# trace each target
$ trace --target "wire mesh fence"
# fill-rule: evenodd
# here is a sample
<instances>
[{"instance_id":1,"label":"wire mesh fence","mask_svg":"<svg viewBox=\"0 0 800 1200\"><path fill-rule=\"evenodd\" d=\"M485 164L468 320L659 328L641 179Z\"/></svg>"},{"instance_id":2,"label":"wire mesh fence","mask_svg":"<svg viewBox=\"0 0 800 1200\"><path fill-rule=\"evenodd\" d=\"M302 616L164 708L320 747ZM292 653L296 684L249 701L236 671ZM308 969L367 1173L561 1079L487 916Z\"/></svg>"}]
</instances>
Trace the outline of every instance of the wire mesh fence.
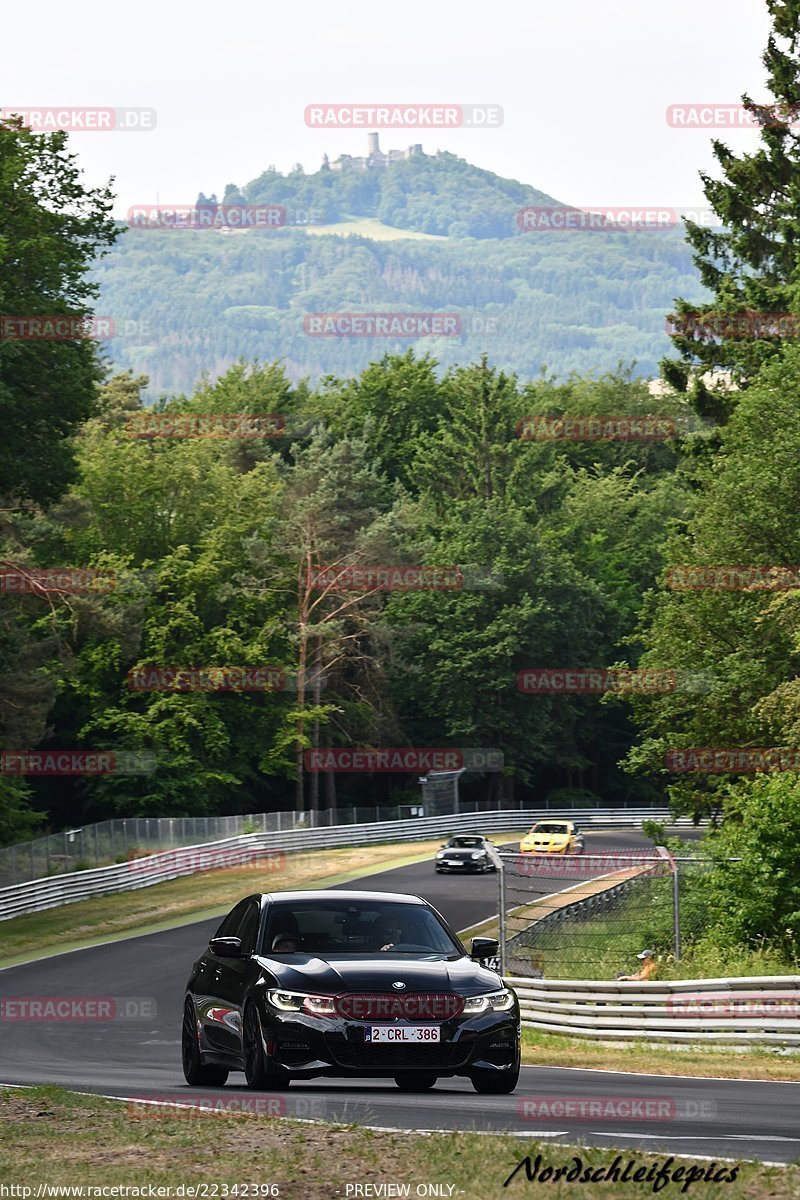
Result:
<instances>
[{"instance_id":1,"label":"wire mesh fence","mask_svg":"<svg viewBox=\"0 0 800 1200\"><path fill-rule=\"evenodd\" d=\"M563 855L502 853L505 918L505 967L507 974L532 978L613 979L619 974L636 974L644 965L635 957L645 949L655 950L656 957L680 957L681 939L696 936L704 922L703 880L712 864L700 856L675 858L661 848L641 851L617 851Z\"/></svg>"},{"instance_id":2,"label":"wire mesh fence","mask_svg":"<svg viewBox=\"0 0 800 1200\"><path fill-rule=\"evenodd\" d=\"M62 831L0 849L0 887L123 861L143 853L150 853L252 833L264 833L442 815L502 811L517 807L521 810L528 803L520 799L516 806L505 798L459 799L451 780L440 785L433 782L430 790L424 789L419 802L390 805L340 806L315 812L284 811L211 817L135 817L114 819ZM537 806L546 811L550 806L546 799Z\"/></svg>"},{"instance_id":3,"label":"wire mesh fence","mask_svg":"<svg viewBox=\"0 0 800 1200\"><path fill-rule=\"evenodd\" d=\"M370 805L312 814L291 811L211 817L141 818L114 819L64 831L0 849L0 887L124 861L145 853L153 853L253 833L270 833L328 825L390 820L399 815L396 807Z\"/></svg>"}]
</instances>

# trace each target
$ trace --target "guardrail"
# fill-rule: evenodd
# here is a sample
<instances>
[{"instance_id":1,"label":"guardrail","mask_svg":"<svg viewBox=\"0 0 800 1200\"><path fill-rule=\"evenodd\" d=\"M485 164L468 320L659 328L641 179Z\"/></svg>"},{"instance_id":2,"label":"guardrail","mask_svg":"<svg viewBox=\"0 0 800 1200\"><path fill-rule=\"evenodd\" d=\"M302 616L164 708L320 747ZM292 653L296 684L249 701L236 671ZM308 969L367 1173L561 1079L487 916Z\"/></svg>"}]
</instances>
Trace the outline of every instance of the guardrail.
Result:
<instances>
[{"instance_id":1,"label":"guardrail","mask_svg":"<svg viewBox=\"0 0 800 1200\"><path fill-rule=\"evenodd\" d=\"M119 864L42 878L0 889L0 921L19 915L75 902L96 896L138 889L210 869L214 866L214 856L232 852L242 853L250 846L252 854L279 851L286 853L388 842L433 839L457 832L481 831L487 829L498 832L518 830L529 826L542 816L542 811L513 809L493 812L462 814L302 829L282 832L258 833L163 852ZM613 810L571 810L570 817L580 825L625 828L639 828L644 820L669 820L667 809L642 808ZM677 824L691 825L689 818L681 818Z\"/></svg>"},{"instance_id":2,"label":"guardrail","mask_svg":"<svg viewBox=\"0 0 800 1200\"><path fill-rule=\"evenodd\" d=\"M520 1002L523 1025L554 1034L625 1041L654 1040L677 1042L715 1042L735 1045L762 1044L800 1046L800 976L747 977L651 982L547 980L508 976L505 981L516 990Z\"/></svg>"},{"instance_id":3,"label":"guardrail","mask_svg":"<svg viewBox=\"0 0 800 1200\"><path fill-rule=\"evenodd\" d=\"M418 803L347 806L300 812L288 810L210 817L123 817L87 824L0 848L0 889L46 877L124 862L131 852L150 853L207 843L258 832L268 833L346 824L351 825L459 813L487 813L508 808L499 801L482 798L470 799L422 797ZM574 806L571 799L556 805L548 796L538 804L542 817L558 810L563 818L569 816ZM585 807L603 809L598 803Z\"/></svg>"}]
</instances>

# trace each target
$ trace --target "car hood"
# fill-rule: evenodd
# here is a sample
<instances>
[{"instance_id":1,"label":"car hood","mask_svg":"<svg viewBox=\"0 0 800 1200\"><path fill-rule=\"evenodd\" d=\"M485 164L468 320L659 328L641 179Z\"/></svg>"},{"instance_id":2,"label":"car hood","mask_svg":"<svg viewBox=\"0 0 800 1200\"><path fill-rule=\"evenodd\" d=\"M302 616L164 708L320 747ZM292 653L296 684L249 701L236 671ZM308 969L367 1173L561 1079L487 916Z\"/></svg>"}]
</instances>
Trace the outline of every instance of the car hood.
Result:
<instances>
[{"instance_id":1,"label":"car hood","mask_svg":"<svg viewBox=\"0 0 800 1200\"><path fill-rule=\"evenodd\" d=\"M313 955L297 954L289 962L263 956L257 959L264 973L286 989L330 995L346 992L376 992L402 995L414 992L438 993L449 992L472 994L498 989L503 986L497 975L468 958L453 960L428 960L400 955L391 955L333 958L329 960ZM404 989L393 988L395 982L405 983Z\"/></svg>"}]
</instances>

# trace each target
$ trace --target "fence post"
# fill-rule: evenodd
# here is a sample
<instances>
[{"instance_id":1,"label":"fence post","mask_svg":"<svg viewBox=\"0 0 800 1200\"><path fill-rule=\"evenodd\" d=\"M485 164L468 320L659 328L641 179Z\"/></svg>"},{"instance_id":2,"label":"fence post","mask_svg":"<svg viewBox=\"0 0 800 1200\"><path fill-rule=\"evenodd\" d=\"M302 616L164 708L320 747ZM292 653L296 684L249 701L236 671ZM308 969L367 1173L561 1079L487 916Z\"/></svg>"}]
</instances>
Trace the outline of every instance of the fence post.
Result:
<instances>
[{"instance_id":1,"label":"fence post","mask_svg":"<svg viewBox=\"0 0 800 1200\"><path fill-rule=\"evenodd\" d=\"M680 961L681 955L680 916L680 904L678 866L678 861L665 846L657 846L656 851L661 859L666 859L669 863L671 871L672 883L673 927L674 951L674 957L676 961Z\"/></svg>"},{"instance_id":2,"label":"fence post","mask_svg":"<svg viewBox=\"0 0 800 1200\"><path fill-rule=\"evenodd\" d=\"M505 864L498 854L497 872L498 876L498 908L499 942L500 976L504 979L506 972L506 895Z\"/></svg>"},{"instance_id":3,"label":"fence post","mask_svg":"<svg viewBox=\"0 0 800 1200\"><path fill-rule=\"evenodd\" d=\"M676 961L680 961L681 957L680 909L679 878L679 868L677 860L673 857L672 861L673 865L673 908L674 930L674 956Z\"/></svg>"}]
</instances>

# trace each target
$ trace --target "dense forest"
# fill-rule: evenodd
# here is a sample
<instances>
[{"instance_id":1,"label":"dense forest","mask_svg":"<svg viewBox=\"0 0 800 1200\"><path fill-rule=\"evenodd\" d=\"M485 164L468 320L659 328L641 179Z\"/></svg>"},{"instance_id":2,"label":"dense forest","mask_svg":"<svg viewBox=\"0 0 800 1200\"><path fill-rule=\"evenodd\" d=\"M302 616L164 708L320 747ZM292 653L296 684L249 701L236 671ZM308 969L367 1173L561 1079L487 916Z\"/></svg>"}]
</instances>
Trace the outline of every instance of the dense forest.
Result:
<instances>
[{"instance_id":1,"label":"dense forest","mask_svg":"<svg viewBox=\"0 0 800 1200\"><path fill-rule=\"evenodd\" d=\"M384 170L324 170L311 175L270 171L242 189L229 184L221 201L225 215L233 204L280 205L285 210L286 228L262 229L125 228L114 249L93 271L100 288L98 311L114 319L118 335L107 346L116 368L147 371L148 398L191 391L201 374L220 375L238 360L281 361L291 381L317 381L326 374L358 374L373 360L410 349L433 356L442 369L470 363L486 352L497 367L531 378L546 369L563 379L571 372L603 374L632 361L639 376L653 378L669 345L665 319L676 294L700 301L708 294L698 282L681 226L635 231L520 231L517 218L522 207L558 203L537 190L479 169L448 153L396 162ZM418 338L314 337L305 332L304 317L311 312L456 312L462 320L458 336ZM386 226L428 236L385 241L369 235L360 218L376 219ZM198 205L216 213L216 198L200 194Z\"/></svg>"},{"instance_id":2,"label":"dense forest","mask_svg":"<svg viewBox=\"0 0 800 1200\"><path fill-rule=\"evenodd\" d=\"M673 442L571 444L522 440L516 431L522 417L537 412L646 413L653 408L643 383L618 375L594 382L521 384L484 361L438 376L433 361L409 353L374 364L354 380L328 380L322 389L293 388L278 366L238 366L163 412L280 414L286 431L269 439L132 437L144 379L119 374L99 391L97 415L82 424L76 440L78 476L70 490L39 519L28 513L5 518L16 561L32 566L78 565L117 572L118 587L66 597L51 613L36 594L5 601L23 637L6 683L9 704L38 686L34 725L17 725L17 738L51 747L84 745L154 753L158 766L152 775L28 781L23 789L56 820L88 820L113 813L178 814L254 811L315 801L312 778L298 779L297 746L453 746L502 748L504 773L466 776L467 789L541 797L566 788L611 801L634 788L650 796L654 783L627 781L618 765L634 740L625 699L523 695L516 674L528 666L605 665L639 655L631 639L642 592L652 586L661 567L660 539L670 519L683 517L689 500ZM274 692L174 693L131 691L128 673L154 668L265 665L311 680L305 696L295 686ZM315 566L405 564L459 568L465 579L443 589L314 593L303 571L307 561ZM413 776L338 776L335 787L340 804L419 794ZM678 400L667 406L680 419Z\"/></svg>"}]
</instances>

